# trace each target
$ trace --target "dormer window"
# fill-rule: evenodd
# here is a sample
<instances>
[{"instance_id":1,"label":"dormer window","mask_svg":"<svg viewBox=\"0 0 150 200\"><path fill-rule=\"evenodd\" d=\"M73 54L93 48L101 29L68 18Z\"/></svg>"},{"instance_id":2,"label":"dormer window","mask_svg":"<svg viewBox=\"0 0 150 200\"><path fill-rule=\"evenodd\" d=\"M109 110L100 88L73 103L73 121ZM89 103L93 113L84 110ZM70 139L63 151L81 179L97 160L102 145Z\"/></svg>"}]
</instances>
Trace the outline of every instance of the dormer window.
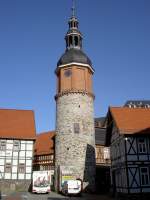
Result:
<instances>
[{"instance_id":1,"label":"dormer window","mask_svg":"<svg viewBox=\"0 0 150 200\"><path fill-rule=\"evenodd\" d=\"M146 103L145 108L150 108L150 105L148 103L147 105Z\"/></svg>"}]
</instances>

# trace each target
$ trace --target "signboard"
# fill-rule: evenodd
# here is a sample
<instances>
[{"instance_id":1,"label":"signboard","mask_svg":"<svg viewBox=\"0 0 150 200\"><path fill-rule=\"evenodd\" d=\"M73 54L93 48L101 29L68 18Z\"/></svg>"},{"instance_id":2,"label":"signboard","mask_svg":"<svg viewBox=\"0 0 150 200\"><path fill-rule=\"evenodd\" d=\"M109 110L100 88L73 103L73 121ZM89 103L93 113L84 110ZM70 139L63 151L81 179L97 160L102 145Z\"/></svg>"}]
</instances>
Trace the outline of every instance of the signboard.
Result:
<instances>
[{"instance_id":1,"label":"signboard","mask_svg":"<svg viewBox=\"0 0 150 200\"><path fill-rule=\"evenodd\" d=\"M67 175L62 175L61 180L61 187L64 183L65 182L69 180L75 180L75 177L73 175L69 174Z\"/></svg>"},{"instance_id":2,"label":"signboard","mask_svg":"<svg viewBox=\"0 0 150 200\"><path fill-rule=\"evenodd\" d=\"M60 176L59 180L60 192L62 189L62 187L64 183L65 182L69 180L75 180L76 179L73 173L73 166L60 166L59 173L59 178Z\"/></svg>"}]
</instances>

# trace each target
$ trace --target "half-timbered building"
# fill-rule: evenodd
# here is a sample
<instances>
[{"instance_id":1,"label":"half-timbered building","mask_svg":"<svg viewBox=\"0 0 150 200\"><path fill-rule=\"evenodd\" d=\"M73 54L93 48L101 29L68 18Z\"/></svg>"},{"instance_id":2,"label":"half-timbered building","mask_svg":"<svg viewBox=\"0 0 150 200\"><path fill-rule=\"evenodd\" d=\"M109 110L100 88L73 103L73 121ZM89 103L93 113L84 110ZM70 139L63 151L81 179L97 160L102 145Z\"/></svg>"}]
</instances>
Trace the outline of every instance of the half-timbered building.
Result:
<instances>
[{"instance_id":1,"label":"half-timbered building","mask_svg":"<svg viewBox=\"0 0 150 200\"><path fill-rule=\"evenodd\" d=\"M47 132L41 133L37 135L36 140L34 147L34 152L33 167L33 171L49 171L50 176L51 188L54 186L54 139L55 133L54 131L51 131Z\"/></svg>"},{"instance_id":2,"label":"half-timbered building","mask_svg":"<svg viewBox=\"0 0 150 200\"><path fill-rule=\"evenodd\" d=\"M34 119L34 115L33 111L29 110L18 110L0 109L0 183L1 189L20 189L22 188L27 190L31 182L32 174L32 164L33 150L33 146L36 135Z\"/></svg>"},{"instance_id":3,"label":"half-timbered building","mask_svg":"<svg viewBox=\"0 0 150 200\"><path fill-rule=\"evenodd\" d=\"M37 170L35 171L42 170L54 170L54 137L55 133L54 131L51 131L47 132L41 133L37 135L36 140L34 147L34 153L33 166L33 170Z\"/></svg>"},{"instance_id":4,"label":"half-timbered building","mask_svg":"<svg viewBox=\"0 0 150 200\"><path fill-rule=\"evenodd\" d=\"M107 119L107 134L106 141L107 145L110 145L111 159L111 170L113 190L116 194L132 196L136 196L140 199L148 199L150 192L150 109L140 108L134 108L134 109L126 107L119 108L111 107L108 112Z\"/></svg>"}]
</instances>

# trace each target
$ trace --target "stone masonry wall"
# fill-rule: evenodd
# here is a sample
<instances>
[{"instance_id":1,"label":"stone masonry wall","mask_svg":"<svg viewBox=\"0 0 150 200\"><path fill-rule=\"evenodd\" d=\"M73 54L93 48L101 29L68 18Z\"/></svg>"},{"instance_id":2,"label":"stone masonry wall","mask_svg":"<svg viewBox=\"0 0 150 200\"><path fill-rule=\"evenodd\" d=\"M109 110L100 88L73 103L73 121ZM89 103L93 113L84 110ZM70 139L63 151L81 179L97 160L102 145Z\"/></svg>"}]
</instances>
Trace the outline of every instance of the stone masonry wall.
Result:
<instances>
[{"instance_id":1,"label":"stone masonry wall","mask_svg":"<svg viewBox=\"0 0 150 200\"><path fill-rule=\"evenodd\" d=\"M88 96L89 95L84 95L80 93L72 93L67 95L62 96L57 99L56 116L56 129L55 152L55 188L58 184L58 170L59 166L73 166L73 172L76 178L81 178L83 181L83 188L86 190L95 191L95 144L94 121L93 98ZM79 133L75 133L74 123L79 123Z\"/></svg>"},{"instance_id":2,"label":"stone masonry wall","mask_svg":"<svg viewBox=\"0 0 150 200\"><path fill-rule=\"evenodd\" d=\"M17 192L22 191L30 191L31 189L31 180L0 180L0 192L4 192L2 193L6 192L15 191Z\"/></svg>"}]
</instances>

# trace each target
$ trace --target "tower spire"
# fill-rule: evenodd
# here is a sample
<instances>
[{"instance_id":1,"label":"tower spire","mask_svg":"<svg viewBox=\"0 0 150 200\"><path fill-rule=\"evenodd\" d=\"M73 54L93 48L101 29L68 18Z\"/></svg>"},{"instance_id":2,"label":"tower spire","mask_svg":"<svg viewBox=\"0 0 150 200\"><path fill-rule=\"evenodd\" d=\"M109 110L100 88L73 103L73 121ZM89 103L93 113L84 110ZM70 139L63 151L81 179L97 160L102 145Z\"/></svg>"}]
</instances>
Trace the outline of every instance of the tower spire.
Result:
<instances>
[{"instance_id":1,"label":"tower spire","mask_svg":"<svg viewBox=\"0 0 150 200\"><path fill-rule=\"evenodd\" d=\"M71 7L72 13L72 17L75 17L75 0L72 0L72 9Z\"/></svg>"},{"instance_id":2,"label":"tower spire","mask_svg":"<svg viewBox=\"0 0 150 200\"><path fill-rule=\"evenodd\" d=\"M75 0L72 0L72 6L71 11L72 9L72 15L69 20L68 25L69 23L69 29L65 37L66 41L66 50L73 49L71 48L81 49L82 47L82 35L79 30L78 27L78 21L75 15Z\"/></svg>"}]
</instances>

